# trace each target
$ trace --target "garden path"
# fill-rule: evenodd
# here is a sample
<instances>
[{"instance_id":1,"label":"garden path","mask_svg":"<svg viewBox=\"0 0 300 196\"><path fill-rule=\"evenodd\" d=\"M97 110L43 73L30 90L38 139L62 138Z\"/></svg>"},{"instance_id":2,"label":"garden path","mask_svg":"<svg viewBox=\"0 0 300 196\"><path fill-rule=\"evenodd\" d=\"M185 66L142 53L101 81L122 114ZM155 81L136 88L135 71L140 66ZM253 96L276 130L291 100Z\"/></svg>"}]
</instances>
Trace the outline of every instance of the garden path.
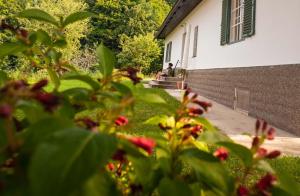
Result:
<instances>
[{"instance_id":1,"label":"garden path","mask_svg":"<svg viewBox=\"0 0 300 196\"><path fill-rule=\"evenodd\" d=\"M208 101L212 103L213 105L212 109L207 113L204 116L208 118L212 123L236 142L242 144L246 146L250 146L252 141L250 137L242 134L245 133L253 133L256 119L236 111L232 109L204 97L200 97L201 100ZM275 140L271 141L267 141L264 145L264 147L270 150L279 150L287 155L291 155L300 156L300 138L286 131L273 127L276 128L276 136ZM182 98L183 92L180 90L171 90L167 89L166 91L171 95L179 100Z\"/></svg>"}]
</instances>

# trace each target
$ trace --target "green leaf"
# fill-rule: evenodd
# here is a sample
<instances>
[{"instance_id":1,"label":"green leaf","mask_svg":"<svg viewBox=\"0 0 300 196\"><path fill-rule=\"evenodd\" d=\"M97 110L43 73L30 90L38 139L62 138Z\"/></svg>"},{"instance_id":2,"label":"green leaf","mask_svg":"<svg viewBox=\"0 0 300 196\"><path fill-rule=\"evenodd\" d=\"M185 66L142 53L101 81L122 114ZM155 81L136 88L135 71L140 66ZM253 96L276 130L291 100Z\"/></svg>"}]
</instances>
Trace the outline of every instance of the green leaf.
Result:
<instances>
[{"instance_id":1,"label":"green leaf","mask_svg":"<svg viewBox=\"0 0 300 196\"><path fill-rule=\"evenodd\" d=\"M83 183L91 177L105 165L108 159L112 156L116 149L116 141L114 137L102 134L96 134L83 129L74 128L56 132L46 141L39 145L32 158L29 170L29 178L33 195L40 196L69 195L73 192L82 188Z\"/></svg>"},{"instance_id":2,"label":"green leaf","mask_svg":"<svg viewBox=\"0 0 300 196\"><path fill-rule=\"evenodd\" d=\"M90 90L85 88L71 88L73 89L68 89L62 92L64 95L69 97L73 100L76 101L82 101L86 100L86 101L90 99Z\"/></svg>"},{"instance_id":3,"label":"green leaf","mask_svg":"<svg viewBox=\"0 0 300 196\"><path fill-rule=\"evenodd\" d=\"M208 131L217 131L217 130L206 118L202 117L197 117L199 118L195 118L195 120L202 124L203 126L204 124L205 129Z\"/></svg>"},{"instance_id":4,"label":"green leaf","mask_svg":"<svg viewBox=\"0 0 300 196\"><path fill-rule=\"evenodd\" d=\"M244 146L231 142L220 142L217 144L225 147L232 153L238 156L243 162L246 167L251 166L253 162L253 156L250 150Z\"/></svg>"},{"instance_id":5,"label":"green leaf","mask_svg":"<svg viewBox=\"0 0 300 196\"><path fill-rule=\"evenodd\" d=\"M192 192L188 185L180 181L174 180L172 180L168 178L163 178L165 179L162 179L159 185L158 190L160 196L179 196L188 195L192 195Z\"/></svg>"},{"instance_id":6,"label":"green leaf","mask_svg":"<svg viewBox=\"0 0 300 196\"><path fill-rule=\"evenodd\" d=\"M67 41L64 39L60 39L56 41L53 43L53 47L54 46L61 48L65 48L63 47L67 46Z\"/></svg>"},{"instance_id":7,"label":"green leaf","mask_svg":"<svg viewBox=\"0 0 300 196\"><path fill-rule=\"evenodd\" d=\"M276 185L276 187L278 187L283 190L292 195L300 195L300 188L299 183L297 183L291 175L285 172L278 172L276 173L279 179L279 184Z\"/></svg>"},{"instance_id":8,"label":"green leaf","mask_svg":"<svg viewBox=\"0 0 300 196\"><path fill-rule=\"evenodd\" d=\"M0 71L0 88L7 80L8 82L9 78L6 72L5 72L1 70Z\"/></svg>"},{"instance_id":9,"label":"green leaf","mask_svg":"<svg viewBox=\"0 0 300 196\"><path fill-rule=\"evenodd\" d=\"M189 164L194 170L199 181L204 184L216 194L213 195L222 195L226 196L229 195L233 195L234 188L234 184L233 179L228 172L223 164L218 161L215 157L208 153L195 149L188 149L181 152L180 157L183 161Z\"/></svg>"},{"instance_id":10,"label":"green leaf","mask_svg":"<svg viewBox=\"0 0 300 196\"><path fill-rule=\"evenodd\" d=\"M199 141L203 141L209 144L215 144L219 142L232 142L232 140L227 136L219 131L203 131L205 132L201 133L198 139Z\"/></svg>"},{"instance_id":11,"label":"green leaf","mask_svg":"<svg viewBox=\"0 0 300 196\"><path fill-rule=\"evenodd\" d=\"M64 26L62 27L66 27L68 25L78 21L83 20L90 17L96 16L96 15L90 12L82 11L78 11L80 12L76 12L71 14L64 20L62 25Z\"/></svg>"},{"instance_id":12,"label":"green leaf","mask_svg":"<svg viewBox=\"0 0 300 196\"><path fill-rule=\"evenodd\" d=\"M114 53L108 48L102 44L96 49L96 53L100 64L100 71L103 75L105 77L111 76L116 63L116 59Z\"/></svg>"},{"instance_id":13,"label":"green leaf","mask_svg":"<svg viewBox=\"0 0 300 196\"><path fill-rule=\"evenodd\" d=\"M58 26L59 24L56 20L56 19L46 12L42 10L34 8L30 9L28 9L21 12L17 15L17 16L21 18L34 19L36 20L45 22L53 24L53 25Z\"/></svg>"},{"instance_id":14,"label":"green leaf","mask_svg":"<svg viewBox=\"0 0 300 196\"><path fill-rule=\"evenodd\" d=\"M64 129L74 127L73 123L69 120L63 118L59 118L49 117L51 118L46 118L37 122L29 127L26 131L26 137L24 147L27 151L35 148L35 147L46 139L54 133L58 131L60 131Z\"/></svg>"},{"instance_id":15,"label":"green leaf","mask_svg":"<svg viewBox=\"0 0 300 196\"><path fill-rule=\"evenodd\" d=\"M52 42L51 38L47 32L43 30L39 29L41 30L39 30L36 32L35 33L37 37L37 40L44 44L48 46L52 44Z\"/></svg>"},{"instance_id":16,"label":"green leaf","mask_svg":"<svg viewBox=\"0 0 300 196\"><path fill-rule=\"evenodd\" d=\"M146 102L144 103L159 104L164 104L166 103L164 99L159 95L158 94L150 93L145 91L142 93L143 92L137 93L136 92L135 96L138 101Z\"/></svg>"},{"instance_id":17,"label":"green leaf","mask_svg":"<svg viewBox=\"0 0 300 196\"><path fill-rule=\"evenodd\" d=\"M17 108L21 109L24 113L26 118L30 123L34 123L44 118L50 117L49 116L49 114L45 112L43 107L39 104L38 103L29 101L22 100L17 103Z\"/></svg>"},{"instance_id":18,"label":"green leaf","mask_svg":"<svg viewBox=\"0 0 300 196\"><path fill-rule=\"evenodd\" d=\"M112 82L112 86L119 92L124 95L130 96L134 95L133 94L130 88L127 86L121 83Z\"/></svg>"},{"instance_id":19,"label":"green leaf","mask_svg":"<svg viewBox=\"0 0 300 196\"><path fill-rule=\"evenodd\" d=\"M17 53L25 51L27 48L27 46L21 42L11 42L9 43L4 43L1 45L0 46L0 59L6 56L11 55L16 55Z\"/></svg>"},{"instance_id":20,"label":"green leaf","mask_svg":"<svg viewBox=\"0 0 300 196\"><path fill-rule=\"evenodd\" d=\"M158 123L162 123L166 124L166 121L170 118L166 115L159 115L152 117L146 120L143 124L156 125L160 124Z\"/></svg>"},{"instance_id":21,"label":"green leaf","mask_svg":"<svg viewBox=\"0 0 300 196\"><path fill-rule=\"evenodd\" d=\"M264 160L260 160L256 165L257 168L263 171L271 173L275 173L275 172L274 170L268 162Z\"/></svg>"},{"instance_id":22,"label":"green leaf","mask_svg":"<svg viewBox=\"0 0 300 196\"><path fill-rule=\"evenodd\" d=\"M62 80L78 80L86 83L91 86L94 90L96 90L100 89L100 84L91 78L90 76L86 75L81 75L77 73L67 73L69 74L65 74L62 78Z\"/></svg>"},{"instance_id":23,"label":"green leaf","mask_svg":"<svg viewBox=\"0 0 300 196\"><path fill-rule=\"evenodd\" d=\"M118 196L122 194L118 191L117 186L113 179L111 178L109 174L105 173L100 174L100 172L88 180L83 189L78 195L79 196L95 196L99 195L104 196Z\"/></svg>"}]
</instances>

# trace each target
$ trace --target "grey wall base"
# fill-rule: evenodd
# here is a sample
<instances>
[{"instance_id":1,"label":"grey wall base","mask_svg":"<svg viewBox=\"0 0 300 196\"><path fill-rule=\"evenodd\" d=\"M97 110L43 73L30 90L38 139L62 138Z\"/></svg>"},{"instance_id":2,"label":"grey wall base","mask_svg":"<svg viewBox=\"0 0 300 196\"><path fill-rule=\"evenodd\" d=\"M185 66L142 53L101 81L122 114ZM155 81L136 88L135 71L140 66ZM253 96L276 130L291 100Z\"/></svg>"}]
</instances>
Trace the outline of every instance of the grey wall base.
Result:
<instances>
[{"instance_id":1,"label":"grey wall base","mask_svg":"<svg viewBox=\"0 0 300 196\"><path fill-rule=\"evenodd\" d=\"M199 94L232 108L234 107L235 93L235 88L245 90L250 92L249 103L249 115L258 118L264 119L277 127L295 134L300 135L300 65L278 65L276 66L248 67L246 68L225 68L217 69L195 70L189 70L187 74L187 82L189 87Z\"/></svg>"}]
</instances>

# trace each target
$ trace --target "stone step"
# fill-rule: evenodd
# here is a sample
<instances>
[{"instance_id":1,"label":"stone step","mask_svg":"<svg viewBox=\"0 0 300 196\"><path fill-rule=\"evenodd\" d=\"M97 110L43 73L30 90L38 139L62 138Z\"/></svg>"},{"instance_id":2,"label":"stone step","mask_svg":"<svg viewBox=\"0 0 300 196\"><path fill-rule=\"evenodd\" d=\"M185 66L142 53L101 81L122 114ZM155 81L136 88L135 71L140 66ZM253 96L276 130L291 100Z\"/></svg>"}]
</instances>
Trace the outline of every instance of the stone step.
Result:
<instances>
[{"instance_id":1,"label":"stone step","mask_svg":"<svg viewBox=\"0 0 300 196\"><path fill-rule=\"evenodd\" d=\"M157 88L170 89L177 89L177 84L175 85L171 85L161 84L149 83L149 86L153 88Z\"/></svg>"},{"instance_id":2,"label":"stone step","mask_svg":"<svg viewBox=\"0 0 300 196\"><path fill-rule=\"evenodd\" d=\"M182 81L182 78L174 77L162 77L162 80L169 81Z\"/></svg>"},{"instance_id":3,"label":"stone step","mask_svg":"<svg viewBox=\"0 0 300 196\"><path fill-rule=\"evenodd\" d=\"M177 85L177 81L173 81L159 80L153 80L149 83L157 84L168 85Z\"/></svg>"}]
</instances>

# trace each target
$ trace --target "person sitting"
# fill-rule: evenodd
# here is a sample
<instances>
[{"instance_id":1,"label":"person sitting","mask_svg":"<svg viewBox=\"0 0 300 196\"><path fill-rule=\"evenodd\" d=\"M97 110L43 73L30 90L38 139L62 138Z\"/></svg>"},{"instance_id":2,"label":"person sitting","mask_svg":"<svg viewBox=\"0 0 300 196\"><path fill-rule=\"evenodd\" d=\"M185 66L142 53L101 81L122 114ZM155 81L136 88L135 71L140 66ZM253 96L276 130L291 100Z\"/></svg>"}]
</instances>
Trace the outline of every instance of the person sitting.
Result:
<instances>
[{"instance_id":1,"label":"person sitting","mask_svg":"<svg viewBox=\"0 0 300 196\"><path fill-rule=\"evenodd\" d=\"M162 76L163 77L173 77L174 75L174 71L172 67L174 66L172 65L174 64L170 63L169 62L167 70L163 71L159 71L156 75L156 80L160 80Z\"/></svg>"}]
</instances>

